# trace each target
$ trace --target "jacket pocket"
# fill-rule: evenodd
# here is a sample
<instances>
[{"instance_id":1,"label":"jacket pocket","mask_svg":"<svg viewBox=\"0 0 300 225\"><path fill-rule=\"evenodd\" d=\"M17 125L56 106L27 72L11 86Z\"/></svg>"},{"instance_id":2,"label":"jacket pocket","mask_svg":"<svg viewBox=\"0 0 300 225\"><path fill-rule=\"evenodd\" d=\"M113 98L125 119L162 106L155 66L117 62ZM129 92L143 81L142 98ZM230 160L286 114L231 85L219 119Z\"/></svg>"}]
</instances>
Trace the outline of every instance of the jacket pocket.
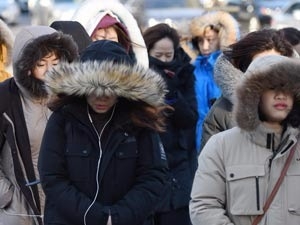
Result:
<instances>
[{"instance_id":1,"label":"jacket pocket","mask_svg":"<svg viewBox=\"0 0 300 225\"><path fill-rule=\"evenodd\" d=\"M288 211L290 214L288 224L300 224L300 197L299 193L300 177L300 165L299 161L296 161L296 163L290 165L290 167L288 171L285 179L287 180L287 197Z\"/></svg>"},{"instance_id":2,"label":"jacket pocket","mask_svg":"<svg viewBox=\"0 0 300 225\"><path fill-rule=\"evenodd\" d=\"M114 164L114 172L115 182L118 182L118 186L119 185L123 183L127 183L129 178L132 179L136 176L136 172L138 153L137 144L135 140L135 138L133 142L133 140L128 142L128 141L121 143L116 152L115 151L114 161L113 166Z\"/></svg>"},{"instance_id":3,"label":"jacket pocket","mask_svg":"<svg viewBox=\"0 0 300 225\"><path fill-rule=\"evenodd\" d=\"M135 160L136 157L137 159L138 153L137 146L136 142L126 142L121 144L115 154L116 159L121 163L126 163L126 160Z\"/></svg>"},{"instance_id":4,"label":"jacket pocket","mask_svg":"<svg viewBox=\"0 0 300 225\"><path fill-rule=\"evenodd\" d=\"M226 167L227 192L227 196L230 214L235 215L257 215L263 213L263 204L265 200L265 181L264 183L265 175L265 170L264 166L252 165L238 165L236 166Z\"/></svg>"},{"instance_id":5,"label":"jacket pocket","mask_svg":"<svg viewBox=\"0 0 300 225\"><path fill-rule=\"evenodd\" d=\"M91 172L90 169L90 153L91 149L86 146L79 146L75 147L75 146L72 148L67 148L65 154L68 169L70 178L73 181L87 181L89 177Z\"/></svg>"}]
</instances>

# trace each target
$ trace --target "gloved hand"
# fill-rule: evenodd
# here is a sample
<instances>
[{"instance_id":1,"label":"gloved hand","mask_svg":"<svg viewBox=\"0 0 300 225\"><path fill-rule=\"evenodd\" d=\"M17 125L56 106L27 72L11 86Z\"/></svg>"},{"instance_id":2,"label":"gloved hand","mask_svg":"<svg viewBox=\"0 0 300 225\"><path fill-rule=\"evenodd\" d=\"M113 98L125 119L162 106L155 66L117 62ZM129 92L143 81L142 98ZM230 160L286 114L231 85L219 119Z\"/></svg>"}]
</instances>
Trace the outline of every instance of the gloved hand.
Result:
<instances>
[{"instance_id":1,"label":"gloved hand","mask_svg":"<svg viewBox=\"0 0 300 225\"><path fill-rule=\"evenodd\" d=\"M165 98L165 102L170 105L174 104L177 100L178 97L177 92L179 84L179 80L177 76L176 76L174 72L165 69L164 71L166 75L165 78L164 76L167 85L168 93L167 93Z\"/></svg>"}]
</instances>

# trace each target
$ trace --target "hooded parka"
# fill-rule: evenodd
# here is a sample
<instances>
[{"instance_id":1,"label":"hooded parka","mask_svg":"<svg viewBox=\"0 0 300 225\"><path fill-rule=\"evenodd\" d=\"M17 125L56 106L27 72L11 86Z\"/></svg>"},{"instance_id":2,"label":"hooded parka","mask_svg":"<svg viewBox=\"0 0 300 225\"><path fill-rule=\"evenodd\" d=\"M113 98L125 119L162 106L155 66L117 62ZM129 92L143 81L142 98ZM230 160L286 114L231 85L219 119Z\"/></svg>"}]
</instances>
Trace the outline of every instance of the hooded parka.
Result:
<instances>
[{"instance_id":1,"label":"hooded parka","mask_svg":"<svg viewBox=\"0 0 300 225\"><path fill-rule=\"evenodd\" d=\"M82 62L60 65L48 73L47 84L50 93L61 94L65 96L73 96L73 100L63 105L52 114L47 125L42 144L39 162L39 168L42 184L46 195L45 224L74 225L106 225L108 216L111 215L112 225L151 225L151 215L159 199L161 191L165 185L167 164L165 154L157 132L151 129L138 126L130 119L131 105L141 101L155 107L163 104L166 88L163 80L160 75L141 66L133 65L128 65L122 61L126 60L125 51L118 43L110 41L96 41L85 50L81 57ZM118 102L105 114L92 114L85 97L93 93L100 96L118 95ZM111 61L118 58L117 62Z\"/></svg>"},{"instance_id":2,"label":"hooded parka","mask_svg":"<svg viewBox=\"0 0 300 225\"><path fill-rule=\"evenodd\" d=\"M250 225L256 216L263 214L263 207L279 176L291 149L296 145L296 151L283 182L270 207L259 225L280 225L284 224L295 225L300 224L300 197L298 193L300 169L299 157L300 153L299 136L299 111L300 65L298 61L281 56L268 56L258 58L252 62L237 88L236 93L237 100L234 106L234 117L238 126L219 133L210 138L200 154L198 162L199 166L195 176L191 197L190 208L191 219L194 225L206 224L215 225L219 224ZM275 88L290 92L295 96L293 108L284 123L284 130L281 135L264 126L259 117L258 108L261 96L264 90Z\"/></svg>"},{"instance_id":3,"label":"hooded parka","mask_svg":"<svg viewBox=\"0 0 300 225\"><path fill-rule=\"evenodd\" d=\"M92 0L84 1L81 5L76 11L72 17L72 20L80 22L84 27L89 35L91 36L94 30L98 24L103 18L107 14L111 16L121 23L126 30L131 44L132 52L132 56L136 61L137 63L142 65L148 68L149 65L147 49L143 38L142 33L136 19L126 7L118 1L113 1L105 0L107 1Z\"/></svg>"},{"instance_id":4,"label":"hooded parka","mask_svg":"<svg viewBox=\"0 0 300 225\"><path fill-rule=\"evenodd\" d=\"M67 60L71 61L77 57L77 49L76 45L70 37L57 32L52 28L41 26L25 27L17 36L13 49L13 63L14 77L5 81L0 84L0 187L0 224L11 225L42 225L43 193L39 184L39 176L37 170L37 159L41 137L43 134L45 125L51 112L43 103L46 97L46 91L43 86L43 82L39 82L28 74L41 56L35 56L37 49L49 45L56 46L58 52L64 48L65 55Z\"/></svg>"},{"instance_id":5,"label":"hooded parka","mask_svg":"<svg viewBox=\"0 0 300 225\"><path fill-rule=\"evenodd\" d=\"M190 24L190 31L192 35L193 39L204 36L205 30L208 26L212 26L220 27L218 33L219 49L213 52L208 55L202 55L200 51L196 58L193 58L193 64L195 67L194 71L195 81L195 90L197 102L198 120L196 128L196 148L199 153L200 150L202 134L202 128L204 120L206 116L216 99L220 97L222 93L220 88L215 82L213 74L214 66L223 49L232 44L238 40L240 35L239 30L238 22L229 13L220 11L214 12L208 12L201 16L193 19Z\"/></svg>"}]
</instances>

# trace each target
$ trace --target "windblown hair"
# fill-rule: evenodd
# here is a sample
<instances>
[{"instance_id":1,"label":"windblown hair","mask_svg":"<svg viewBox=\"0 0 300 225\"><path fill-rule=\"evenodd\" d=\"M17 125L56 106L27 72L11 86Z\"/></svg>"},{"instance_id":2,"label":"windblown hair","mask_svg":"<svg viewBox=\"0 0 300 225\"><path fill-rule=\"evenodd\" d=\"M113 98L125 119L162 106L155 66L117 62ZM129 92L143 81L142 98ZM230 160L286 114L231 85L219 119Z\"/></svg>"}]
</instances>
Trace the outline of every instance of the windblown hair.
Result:
<instances>
[{"instance_id":1,"label":"windblown hair","mask_svg":"<svg viewBox=\"0 0 300 225\"><path fill-rule=\"evenodd\" d=\"M149 128L156 131L160 132L164 132L166 129L166 115L167 111L172 111L173 109L171 106L165 105L160 106L156 107L150 105L143 102L139 102L141 103L136 103L133 107L132 113L131 114L131 118L133 122L136 126Z\"/></svg>"},{"instance_id":2,"label":"windblown hair","mask_svg":"<svg viewBox=\"0 0 300 225\"><path fill-rule=\"evenodd\" d=\"M254 56L264 51L273 49L279 52L281 55L290 57L294 54L292 45L286 40L282 33L277 30L273 29L263 29L261 30L252 32L248 34L237 42L231 45L230 45L228 49L224 50L224 54L232 63L235 67L239 69L243 72L245 72L252 61Z\"/></svg>"},{"instance_id":3,"label":"windblown hair","mask_svg":"<svg viewBox=\"0 0 300 225\"><path fill-rule=\"evenodd\" d=\"M300 42L300 31L297 29L293 27L286 27L284 28L283 28L279 30L284 36L289 43L294 46L299 44Z\"/></svg>"},{"instance_id":4,"label":"windblown hair","mask_svg":"<svg viewBox=\"0 0 300 225\"><path fill-rule=\"evenodd\" d=\"M125 33L123 29L122 29L116 24L112 25L112 26L115 30L117 34L119 42L127 51L128 52L129 52L131 44L131 41L128 35L128 34Z\"/></svg>"}]
</instances>

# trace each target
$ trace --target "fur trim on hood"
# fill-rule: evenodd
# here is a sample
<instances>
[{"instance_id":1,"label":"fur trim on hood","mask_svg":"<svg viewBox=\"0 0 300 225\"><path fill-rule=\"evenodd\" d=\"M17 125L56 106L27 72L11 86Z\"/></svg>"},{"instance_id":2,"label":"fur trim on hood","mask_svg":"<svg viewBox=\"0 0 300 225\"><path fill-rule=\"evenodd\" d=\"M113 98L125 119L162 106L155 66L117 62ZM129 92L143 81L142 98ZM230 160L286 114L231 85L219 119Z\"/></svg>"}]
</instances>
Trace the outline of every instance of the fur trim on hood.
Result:
<instances>
[{"instance_id":1,"label":"fur trim on hood","mask_svg":"<svg viewBox=\"0 0 300 225\"><path fill-rule=\"evenodd\" d=\"M237 123L240 128L251 132L261 124L258 111L261 96L264 91L270 89L275 89L291 92L295 97L294 103L300 104L300 64L299 60L277 55L257 57L250 65L237 86L236 91L236 104L234 104L234 114ZM289 116L294 118L294 122L298 124L300 123L300 117L298 114L297 110L292 110ZM292 121L287 121L288 125Z\"/></svg>"},{"instance_id":2,"label":"fur trim on hood","mask_svg":"<svg viewBox=\"0 0 300 225\"><path fill-rule=\"evenodd\" d=\"M46 85L50 94L74 96L86 96L95 93L100 96L106 95L108 96L114 94L120 97L135 101L142 101L154 106L158 106L163 104L166 91L166 86L162 77L158 73L139 65L131 66L126 64L109 61L103 61L100 63L96 61L88 61L84 62L77 62L69 64L62 63L48 71L46 78Z\"/></svg>"},{"instance_id":3,"label":"fur trim on hood","mask_svg":"<svg viewBox=\"0 0 300 225\"><path fill-rule=\"evenodd\" d=\"M222 95L232 103L234 102L234 94L236 86L239 80L243 77L244 73L238 69L234 67L230 61L222 54L218 57L218 58L214 66L214 77L215 81L220 88L222 92Z\"/></svg>"},{"instance_id":4,"label":"fur trim on hood","mask_svg":"<svg viewBox=\"0 0 300 225\"><path fill-rule=\"evenodd\" d=\"M12 61L12 51L14 39L14 36L12 32L5 22L0 19L0 43L4 43L7 49L7 57L5 57L5 61L3 62L6 67L10 65Z\"/></svg>"},{"instance_id":5,"label":"fur trim on hood","mask_svg":"<svg viewBox=\"0 0 300 225\"><path fill-rule=\"evenodd\" d=\"M43 47L47 47L51 46L51 48L56 50L61 53L62 59L70 62L74 60L78 57L78 49L76 44L73 39L70 35L64 34L62 32L58 32L54 29L47 26L29 26L24 28L17 34L13 48L13 67L14 77L18 85L24 94L28 95L34 98L44 98L46 93L44 89L44 82L35 78L30 75L34 66L35 66L37 62L42 56L38 54Z\"/></svg>"},{"instance_id":6,"label":"fur trim on hood","mask_svg":"<svg viewBox=\"0 0 300 225\"><path fill-rule=\"evenodd\" d=\"M148 59L148 55L146 46L140 29L135 18L133 16L121 3L107 0L105 1L94 0L90 0L83 3L77 10L73 16L72 20L78 21L84 26L90 36L98 24L101 18L107 14L113 15L118 18L121 23L124 24L127 29L132 45L133 52L138 63L148 68L149 64Z\"/></svg>"},{"instance_id":7,"label":"fur trim on hood","mask_svg":"<svg viewBox=\"0 0 300 225\"><path fill-rule=\"evenodd\" d=\"M205 28L210 25L212 25L220 27L219 35L220 41L220 45L221 49L225 48L234 43L240 38L240 31L238 22L229 13L221 11L215 11L211 12L208 12L199 17L193 19L190 24L190 30L192 37L192 38L197 37L202 37L204 33Z\"/></svg>"}]
</instances>

